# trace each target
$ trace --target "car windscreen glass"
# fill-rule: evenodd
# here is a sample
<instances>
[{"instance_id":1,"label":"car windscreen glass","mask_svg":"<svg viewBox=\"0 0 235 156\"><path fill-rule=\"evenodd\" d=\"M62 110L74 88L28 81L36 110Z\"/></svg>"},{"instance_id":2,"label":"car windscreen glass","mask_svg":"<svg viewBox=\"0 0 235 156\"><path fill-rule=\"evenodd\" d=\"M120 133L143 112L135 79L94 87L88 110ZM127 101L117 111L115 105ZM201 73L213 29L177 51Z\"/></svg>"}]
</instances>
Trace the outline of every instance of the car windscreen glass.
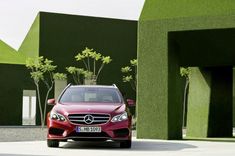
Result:
<instances>
[{"instance_id":1,"label":"car windscreen glass","mask_svg":"<svg viewBox=\"0 0 235 156\"><path fill-rule=\"evenodd\" d=\"M66 90L61 97L60 100L61 103L80 103L85 102L104 103L121 103L121 98L117 90L113 88L96 88L88 87L90 88L75 87L71 87Z\"/></svg>"}]
</instances>

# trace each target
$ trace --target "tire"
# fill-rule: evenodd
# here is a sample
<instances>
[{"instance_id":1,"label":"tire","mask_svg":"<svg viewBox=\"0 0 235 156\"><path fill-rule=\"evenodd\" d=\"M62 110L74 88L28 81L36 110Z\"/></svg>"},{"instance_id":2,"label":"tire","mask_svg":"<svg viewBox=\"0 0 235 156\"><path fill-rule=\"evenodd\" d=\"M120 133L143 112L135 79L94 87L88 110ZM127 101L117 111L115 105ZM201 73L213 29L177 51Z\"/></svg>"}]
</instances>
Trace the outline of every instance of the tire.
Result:
<instances>
[{"instance_id":1,"label":"tire","mask_svg":"<svg viewBox=\"0 0 235 156\"><path fill-rule=\"evenodd\" d=\"M120 142L120 148L131 148L132 142L131 140L125 140L127 141Z\"/></svg>"},{"instance_id":2,"label":"tire","mask_svg":"<svg viewBox=\"0 0 235 156\"><path fill-rule=\"evenodd\" d=\"M59 141L55 140L47 140L47 146L50 147L55 147L53 148L59 147Z\"/></svg>"}]
</instances>

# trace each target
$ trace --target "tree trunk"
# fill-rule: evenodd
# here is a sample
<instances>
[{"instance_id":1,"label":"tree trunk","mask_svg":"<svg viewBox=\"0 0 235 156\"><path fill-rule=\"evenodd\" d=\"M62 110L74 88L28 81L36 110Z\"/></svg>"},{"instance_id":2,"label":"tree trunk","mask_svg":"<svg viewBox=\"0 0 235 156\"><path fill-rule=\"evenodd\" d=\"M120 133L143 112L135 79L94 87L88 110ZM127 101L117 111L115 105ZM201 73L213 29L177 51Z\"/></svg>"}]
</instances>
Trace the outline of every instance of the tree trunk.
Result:
<instances>
[{"instance_id":1,"label":"tree trunk","mask_svg":"<svg viewBox=\"0 0 235 156\"><path fill-rule=\"evenodd\" d=\"M186 80L184 91L183 104L183 126L181 127L184 127L186 125L185 122L186 106L187 104L187 92L189 84L189 80L187 77Z\"/></svg>"},{"instance_id":2,"label":"tree trunk","mask_svg":"<svg viewBox=\"0 0 235 156\"><path fill-rule=\"evenodd\" d=\"M44 121L42 109L41 99L40 95L40 91L39 84L37 83L35 83L37 91L38 101L40 114L41 124L41 128L45 127L44 126Z\"/></svg>"},{"instance_id":3,"label":"tree trunk","mask_svg":"<svg viewBox=\"0 0 235 156\"><path fill-rule=\"evenodd\" d=\"M52 85L48 90L45 98L44 107L43 117L43 121L44 123L47 115L46 114L47 106L47 102L49 94L51 91L53 87Z\"/></svg>"}]
</instances>

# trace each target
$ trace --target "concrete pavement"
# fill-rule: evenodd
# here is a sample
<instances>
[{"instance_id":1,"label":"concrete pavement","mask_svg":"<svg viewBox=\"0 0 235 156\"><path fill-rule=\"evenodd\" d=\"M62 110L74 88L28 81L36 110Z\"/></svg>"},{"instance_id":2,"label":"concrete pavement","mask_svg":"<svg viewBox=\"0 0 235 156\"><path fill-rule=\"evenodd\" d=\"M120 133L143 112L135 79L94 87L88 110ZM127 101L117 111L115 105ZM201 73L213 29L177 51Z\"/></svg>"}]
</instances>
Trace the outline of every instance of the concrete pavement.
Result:
<instances>
[{"instance_id":1,"label":"concrete pavement","mask_svg":"<svg viewBox=\"0 0 235 156\"><path fill-rule=\"evenodd\" d=\"M77 142L61 143L59 148L48 148L45 141L19 142L0 142L0 156L74 156L103 156L107 155L112 156L131 156L129 155L140 156L176 156L223 156L223 155L230 156L235 156L235 142L217 142L195 141L176 141L154 140L149 140L137 139L133 138L133 144L131 149L120 149L118 144L109 142L105 143L87 142Z\"/></svg>"}]
</instances>

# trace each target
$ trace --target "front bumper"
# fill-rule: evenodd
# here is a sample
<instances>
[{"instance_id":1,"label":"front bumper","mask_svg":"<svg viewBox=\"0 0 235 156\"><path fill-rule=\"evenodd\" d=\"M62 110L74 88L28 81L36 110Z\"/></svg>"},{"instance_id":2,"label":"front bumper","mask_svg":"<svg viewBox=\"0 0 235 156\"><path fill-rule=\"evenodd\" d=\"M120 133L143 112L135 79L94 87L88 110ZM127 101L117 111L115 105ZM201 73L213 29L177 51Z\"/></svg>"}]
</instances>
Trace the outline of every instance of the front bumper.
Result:
<instances>
[{"instance_id":1,"label":"front bumper","mask_svg":"<svg viewBox=\"0 0 235 156\"><path fill-rule=\"evenodd\" d=\"M68 121L68 120L64 122L59 121L48 118L47 123L48 130L47 139L57 140L62 141L67 141L68 139L79 140L109 140L118 141L127 140L131 140L131 117L127 120L119 122L114 123L110 121L104 124L92 125L84 125L74 124ZM101 133L77 133L76 131L76 127L79 126L93 126L97 127L97 126L101 127Z\"/></svg>"}]
</instances>

